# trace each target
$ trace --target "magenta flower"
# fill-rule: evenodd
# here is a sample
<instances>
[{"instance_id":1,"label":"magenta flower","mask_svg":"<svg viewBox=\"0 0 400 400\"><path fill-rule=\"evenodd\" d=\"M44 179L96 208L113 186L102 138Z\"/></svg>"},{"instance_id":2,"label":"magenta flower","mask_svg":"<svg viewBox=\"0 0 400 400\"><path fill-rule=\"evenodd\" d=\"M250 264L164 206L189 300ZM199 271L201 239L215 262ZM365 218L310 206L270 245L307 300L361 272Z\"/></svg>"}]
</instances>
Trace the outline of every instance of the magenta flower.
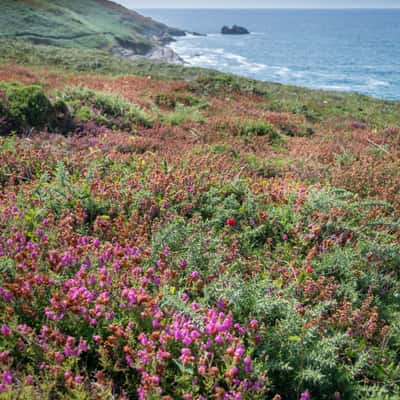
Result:
<instances>
[{"instance_id":1,"label":"magenta flower","mask_svg":"<svg viewBox=\"0 0 400 400\"><path fill-rule=\"evenodd\" d=\"M4 371L2 375L2 383L4 384L11 385L13 381L13 379L12 375L10 371Z\"/></svg>"},{"instance_id":2,"label":"magenta flower","mask_svg":"<svg viewBox=\"0 0 400 400\"><path fill-rule=\"evenodd\" d=\"M300 400L311 400L311 395L309 391L310 390L307 390L301 394Z\"/></svg>"},{"instance_id":3,"label":"magenta flower","mask_svg":"<svg viewBox=\"0 0 400 400\"><path fill-rule=\"evenodd\" d=\"M193 271L195 272L192 272L190 276L193 280L197 280L198 279L200 275L198 271Z\"/></svg>"},{"instance_id":4,"label":"magenta flower","mask_svg":"<svg viewBox=\"0 0 400 400\"><path fill-rule=\"evenodd\" d=\"M0 329L1 334L5 336L11 336L12 334L12 332L10 328L6 325L2 325L2 327Z\"/></svg>"}]
</instances>

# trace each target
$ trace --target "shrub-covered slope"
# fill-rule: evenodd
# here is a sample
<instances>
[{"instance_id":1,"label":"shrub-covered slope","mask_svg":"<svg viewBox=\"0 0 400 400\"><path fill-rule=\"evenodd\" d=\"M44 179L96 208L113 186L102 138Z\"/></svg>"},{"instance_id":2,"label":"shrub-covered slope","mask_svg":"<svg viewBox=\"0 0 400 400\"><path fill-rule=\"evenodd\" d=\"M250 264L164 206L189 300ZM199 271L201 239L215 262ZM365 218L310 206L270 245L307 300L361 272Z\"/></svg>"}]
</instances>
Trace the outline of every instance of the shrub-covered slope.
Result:
<instances>
[{"instance_id":1,"label":"shrub-covered slope","mask_svg":"<svg viewBox=\"0 0 400 400\"><path fill-rule=\"evenodd\" d=\"M64 47L73 47L111 49L117 47L129 49L139 54L145 54L155 45L168 40L171 36L185 34L182 31L170 28L163 24L154 21L108 0L71 0L67 1L61 0L2 0L0 7L0 37L7 38L15 38L28 40L34 43L49 44Z\"/></svg>"},{"instance_id":2,"label":"shrub-covered slope","mask_svg":"<svg viewBox=\"0 0 400 400\"><path fill-rule=\"evenodd\" d=\"M399 104L352 94L323 92L258 82L205 70L118 61L97 51L83 53L80 64L71 62L72 53L44 46L31 48L26 44L4 41L0 74L0 272L0 399L265 400L394 400L400 398L400 275L400 123ZM98 57L99 66L90 72L91 61Z\"/></svg>"}]
</instances>

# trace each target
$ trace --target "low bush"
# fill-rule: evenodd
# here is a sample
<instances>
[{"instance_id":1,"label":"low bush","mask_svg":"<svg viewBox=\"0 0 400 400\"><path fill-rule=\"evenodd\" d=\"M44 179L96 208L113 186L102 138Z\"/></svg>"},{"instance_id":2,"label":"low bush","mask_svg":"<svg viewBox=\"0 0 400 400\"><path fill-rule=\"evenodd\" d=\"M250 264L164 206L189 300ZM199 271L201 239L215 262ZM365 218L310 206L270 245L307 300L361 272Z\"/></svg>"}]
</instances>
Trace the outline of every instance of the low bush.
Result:
<instances>
[{"instance_id":1,"label":"low bush","mask_svg":"<svg viewBox=\"0 0 400 400\"><path fill-rule=\"evenodd\" d=\"M147 127L151 127L153 123L152 117L140 107L118 96L91 90L86 88L72 87L68 87L57 94L59 98L67 103L71 107L74 118L81 122L87 122L91 120L101 125L107 126L108 128L123 129L134 129L139 126Z\"/></svg>"},{"instance_id":2,"label":"low bush","mask_svg":"<svg viewBox=\"0 0 400 400\"><path fill-rule=\"evenodd\" d=\"M45 94L40 86L34 85L25 85L14 82L0 82L0 112L4 118L8 121L8 126L13 130L19 131L34 128L43 128L47 125L54 123L55 115L55 110L51 102Z\"/></svg>"},{"instance_id":3,"label":"low bush","mask_svg":"<svg viewBox=\"0 0 400 400\"><path fill-rule=\"evenodd\" d=\"M178 103L173 111L168 113L160 113L160 120L164 123L171 124L169 125L177 126L186 123L199 123L201 124L206 122L206 118L202 114L198 108L199 107L186 107L179 103Z\"/></svg>"},{"instance_id":4,"label":"low bush","mask_svg":"<svg viewBox=\"0 0 400 400\"><path fill-rule=\"evenodd\" d=\"M73 124L67 105L61 100L53 101L45 94L42 87L37 85L26 85L15 82L0 82L0 134L6 134L14 131L18 133L23 133L33 129L47 129L51 131L57 131L64 133L70 130Z\"/></svg>"},{"instance_id":5,"label":"low bush","mask_svg":"<svg viewBox=\"0 0 400 400\"><path fill-rule=\"evenodd\" d=\"M189 94L183 93L160 93L155 95L154 101L156 105L165 107L174 109L178 104L191 107L194 106L200 106L203 108L207 107L207 103Z\"/></svg>"}]
</instances>

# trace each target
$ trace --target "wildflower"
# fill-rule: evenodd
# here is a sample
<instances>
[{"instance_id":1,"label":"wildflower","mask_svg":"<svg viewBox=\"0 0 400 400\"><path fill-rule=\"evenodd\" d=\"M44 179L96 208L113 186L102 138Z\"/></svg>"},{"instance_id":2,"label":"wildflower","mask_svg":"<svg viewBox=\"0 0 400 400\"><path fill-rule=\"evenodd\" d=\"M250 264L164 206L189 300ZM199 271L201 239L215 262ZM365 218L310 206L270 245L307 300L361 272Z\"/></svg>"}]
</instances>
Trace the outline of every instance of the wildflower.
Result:
<instances>
[{"instance_id":1,"label":"wildflower","mask_svg":"<svg viewBox=\"0 0 400 400\"><path fill-rule=\"evenodd\" d=\"M258 322L257 320L254 320L250 321L250 327L252 330L256 330L258 327Z\"/></svg>"},{"instance_id":2,"label":"wildflower","mask_svg":"<svg viewBox=\"0 0 400 400\"><path fill-rule=\"evenodd\" d=\"M226 220L226 224L231 227L233 227L237 224L236 223L235 219L231 218L230 218Z\"/></svg>"},{"instance_id":3,"label":"wildflower","mask_svg":"<svg viewBox=\"0 0 400 400\"><path fill-rule=\"evenodd\" d=\"M192 272L190 276L193 280L197 280L198 279L200 275L198 271L193 271L195 272Z\"/></svg>"},{"instance_id":4,"label":"wildflower","mask_svg":"<svg viewBox=\"0 0 400 400\"><path fill-rule=\"evenodd\" d=\"M183 293L182 297L182 301L187 302L189 299L189 295L187 293Z\"/></svg>"},{"instance_id":5,"label":"wildflower","mask_svg":"<svg viewBox=\"0 0 400 400\"><path fill-rule=\"evenodd\" d=\"M4 352L0 352L0 362L4 362L6 360L10 353L9 351L2 351Z\"/></svg>"},{"instance_id":6,"label":"wildflower","mask_svg":"<svg viewBox=\"0 0 400 400\"><path fill-rule=\"evenodd\" d=\"M2 375L2 383L4 384L11 385L13 381L13 379L12 375L10 371L4 371Z\"/></svg>"},{"instance_id":7,"label":"wildflower","mask_svg":"<svg viewBox=\"0 0 400 400\"><path fill-rule=\"evenodd\" d=\"M1 329L0 330L1 334L5 336L11 336L12 334L12 332L10 328L6 325L2 325Z\"/></svg>"},{"instance_id":8,"label":"wildflower","mask_svg":"<svg viewBox=\"0 0 400 400\"><path fill-rule=\"evenodd\" d=\"M240 358L242 357L245 351L245 347L242 345L238 345L235 351L235 357Z\"/></svg>"},{"instance_id":9,"label":"wildflower","mask_svg":"<svg viewBox=\"0 0 400 400\"><path fill-rule=\"evenodd\" d=\"M226 374L227 376L232 377L237 375L239 371L239 369L235 366L229 370Z\"/></svg>"},{"instance_id":10,"label":"wildflower","mask_svg":"<svg viewBox=\"0 0 400 400\"><path fill-rule=\"evenodd\" d=\"M311 399L311 395L309 391L310 390L307 390L301 394L300 400L309 400Z\"/></svg>"}]
</instances>

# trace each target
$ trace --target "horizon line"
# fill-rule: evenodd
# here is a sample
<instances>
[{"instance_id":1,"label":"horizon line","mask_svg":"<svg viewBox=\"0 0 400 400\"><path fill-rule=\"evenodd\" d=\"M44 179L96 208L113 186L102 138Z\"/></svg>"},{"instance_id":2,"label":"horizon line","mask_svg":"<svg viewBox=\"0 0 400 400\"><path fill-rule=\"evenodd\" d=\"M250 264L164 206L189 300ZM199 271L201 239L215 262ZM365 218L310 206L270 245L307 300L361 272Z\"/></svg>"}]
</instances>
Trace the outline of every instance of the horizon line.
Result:
<instances>
[{"instance_id":1,"label":"horizon line","mask_svg":"<svg viewBox=\"0 0 400 400\"><path fill-rule=\"evenodd\" d=\"M159 10L215 10L329 10L391 10L400 10L400 6L396 7L249 7L245 8L241 7L133 7L133 9L140 10L148 10L152 9Z\"/></svg>"}]
</instances>

